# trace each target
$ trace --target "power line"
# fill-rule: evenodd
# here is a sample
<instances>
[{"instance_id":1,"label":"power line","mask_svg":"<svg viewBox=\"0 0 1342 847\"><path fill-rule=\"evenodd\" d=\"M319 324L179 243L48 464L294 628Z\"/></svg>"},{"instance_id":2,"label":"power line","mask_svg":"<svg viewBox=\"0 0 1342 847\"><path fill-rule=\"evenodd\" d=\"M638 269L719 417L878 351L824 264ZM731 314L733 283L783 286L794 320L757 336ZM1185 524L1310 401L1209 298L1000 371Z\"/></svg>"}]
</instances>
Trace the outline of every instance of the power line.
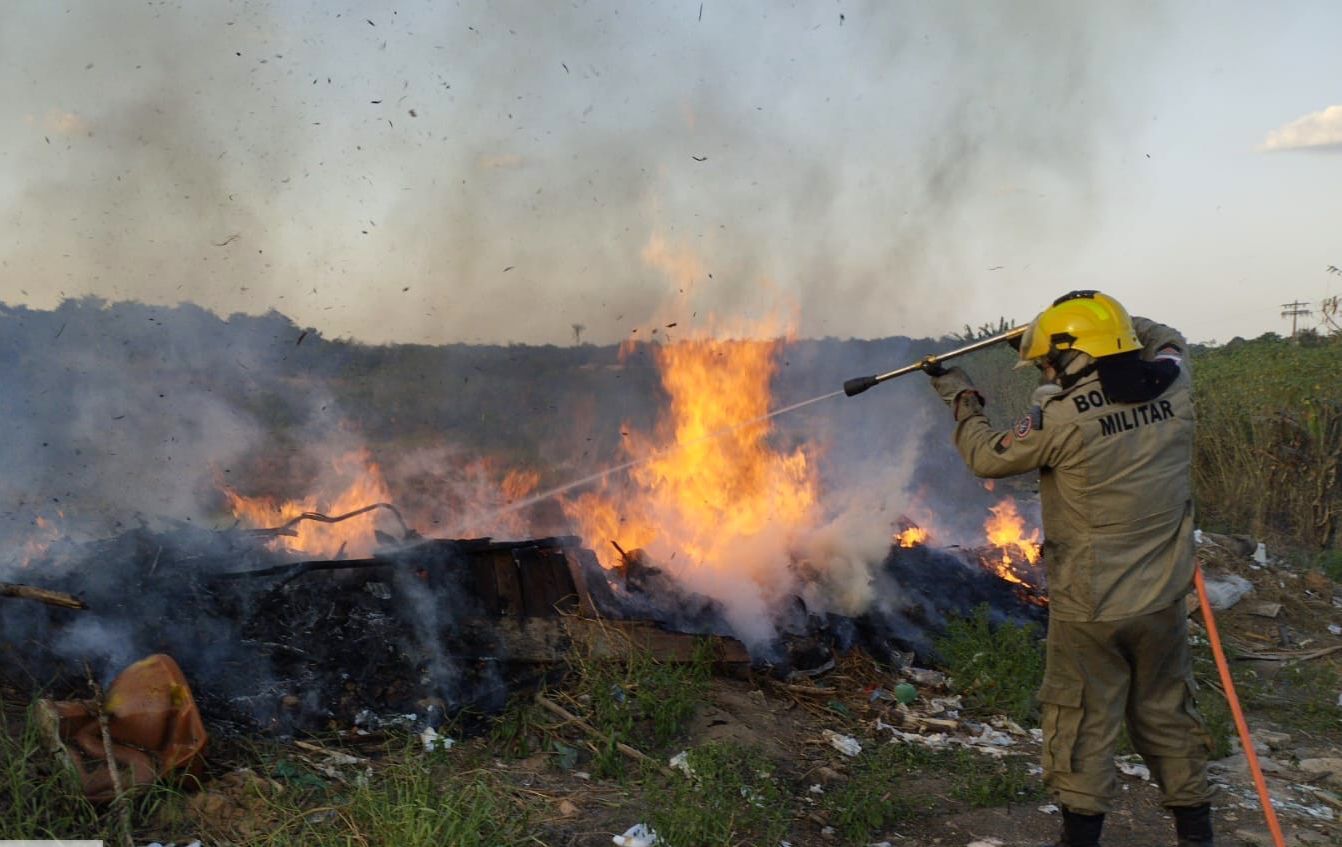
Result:
<instances>
[{"instance_id":1,"label":"power line","mask_svg":"<svg viewBox=\"0 0 1342 847\"><path fill-rule=\"evenodd\" d=\"M1300 316L1312 316L1312 310L1308 308L1309 304L1301 301L1295 301L1282 305L1281 316L1284 318L1289 316L1292 320L1292 328L1291 337L1294 341L1297 335L1297 321Z\"/></svg>"}]
</instances>

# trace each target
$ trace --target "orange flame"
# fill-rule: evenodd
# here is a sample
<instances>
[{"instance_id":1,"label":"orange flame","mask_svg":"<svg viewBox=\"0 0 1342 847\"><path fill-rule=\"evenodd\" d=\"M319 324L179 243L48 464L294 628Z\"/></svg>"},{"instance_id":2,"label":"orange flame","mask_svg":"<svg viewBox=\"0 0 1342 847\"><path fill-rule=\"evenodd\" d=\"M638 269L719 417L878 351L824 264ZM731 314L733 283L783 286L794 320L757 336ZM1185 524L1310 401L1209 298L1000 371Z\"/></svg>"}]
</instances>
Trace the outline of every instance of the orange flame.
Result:
<instances>
[{"instance_id":1,"label":"orange flame","mask_svg":"<svg viewBox=\"0 0 1342 847\"><path fill-rule=\"evenodd\" d=\"M786 538L790 529L811 524L819 488L814 467L803 449L779 452L768 443L770 394L769 385L781 341L696 339L658 347L655 356L671 404L655 439L631 433L625 449L632 458L644 461L629 472L633 490L617 495L607 491L586 494L564 503L580 533L607 569L618 566L618 554L608 542L614 540L627 550L645 548L660 565L683 572L694 568L731 569L744 576L760 575L772 563L749 561L745 549L761 538Z\"/></svg>"},{"instance_id":2,"label":"orange flame","mask_svg":"<svg viewBox=\"0 0 1342 847\"><path fill-rule=\"evenodd\" d=\"M344 454L332 462L335 493L312 495L300 500L281 501L270 497L247 497L226 486L222 486L234 516L245 525L252 528L278 527L306 512L317 512L334 517L377 503L391 502L389 491L380 469L364 450ZM302 521L290 528L293 534L277 536L270 544L272 548L312 556L366 556L372 553L376 545L374 534L380 515L377 510L337 523Z\"/></svg>"},{"instance_id":3,"label":"orange flame","mask_svg":"<svg viewBox=\"0 0 1342 847\"><path fill-rule=\"evenodd\" d=\"M1014 499L1008 497L990 508L991 516L986 522L984 528L989 542L1000 554L1000 560L985 559L985 563L1002 578L1014 583L1030 585L1019 570L1021 559L1026 564L1032 565L1038 562L1040 556L1039 529L1034 529L1026 536L1024 519L1020 516Z\"/></svg>"},{"instance_id":4,"label":"orange flame","mask_svg":"<svg viewBox=\"0 0 1342 847\"><path fill-rule=\"evenodd\" d=\"M929 538L929 533L927 530L917 526L911 526L901 532L895 534L893 540L901 547L910 548L926 544Z\"/></svg>"}]
</instances>

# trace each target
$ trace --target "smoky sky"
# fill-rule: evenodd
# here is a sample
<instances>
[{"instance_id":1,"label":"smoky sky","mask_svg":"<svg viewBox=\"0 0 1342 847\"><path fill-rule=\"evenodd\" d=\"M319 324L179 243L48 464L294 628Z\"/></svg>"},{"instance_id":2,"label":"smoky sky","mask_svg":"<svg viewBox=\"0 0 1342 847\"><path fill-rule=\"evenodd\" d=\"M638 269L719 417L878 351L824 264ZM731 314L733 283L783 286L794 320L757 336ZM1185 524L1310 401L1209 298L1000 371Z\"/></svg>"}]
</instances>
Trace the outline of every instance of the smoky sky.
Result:
<instances>
[{"instance_id":1,"label":"smoky sky","mask_svg":"<svg viewBox=\"0 0 1342 847\"><path fill-rule=\"evenodd\" d=\"M0 40L0 95L10 129L0 141L0 214L9 235L0 251L0 298L49 308L66 295L197 303L222 314L279 310L328 334L369 341L608 342L673 321L682 334L716 320L791 314L801 336L878 337L999 317L1029 318L1041 304L1014 302L989 269L1007 248L1042 265L1067 254L1095 227L1100 157L1137 120L1132 104L1151 80L1133 67L1162 48L1160 10L1140 3L1111 7L1064 3L583 3L338 4L307 2L53 5L34 1L11 4Z\"/></svg>"}]
</instances>

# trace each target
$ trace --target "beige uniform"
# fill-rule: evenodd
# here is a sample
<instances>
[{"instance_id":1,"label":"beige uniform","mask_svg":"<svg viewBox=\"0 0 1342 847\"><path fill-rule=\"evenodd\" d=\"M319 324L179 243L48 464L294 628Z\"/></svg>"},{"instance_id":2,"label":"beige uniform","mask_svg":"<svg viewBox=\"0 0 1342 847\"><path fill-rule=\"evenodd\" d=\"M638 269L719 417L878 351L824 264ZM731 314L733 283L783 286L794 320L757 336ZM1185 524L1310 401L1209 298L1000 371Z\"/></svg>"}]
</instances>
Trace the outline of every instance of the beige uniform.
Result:
<instances>
[{"instance_id":1,"label":"beige uniform","mask_svg":"<svg viewBox=\"0 0 1342 847\"><path fill-rule=\"evenodd\" d=\"M1112 757L1125 716L1132 741L1161 786L1166 806L1193 806L1209 800L1205 766L1211 741L1195 708L1183 599L1190 587L1194 565L1190 469L1195 425L1190 372L1186 360L1176 380L1157 397L1145 403L1116 403L1107 398L1095 373L1047 399L1007 432L993 431L961 371L934 379L934 386L956 413L955 443L966 462L977 475L994 479L1038 469L1050 606L1045 679L1039 693L1043 717L1045 782L1059 803L1077 812L1107 812L1117 784ZM1139 318L1133 320L1147 359L1168 346L1184 349L1184 339L1173 330Z\"/></svg>"}]
</instances>

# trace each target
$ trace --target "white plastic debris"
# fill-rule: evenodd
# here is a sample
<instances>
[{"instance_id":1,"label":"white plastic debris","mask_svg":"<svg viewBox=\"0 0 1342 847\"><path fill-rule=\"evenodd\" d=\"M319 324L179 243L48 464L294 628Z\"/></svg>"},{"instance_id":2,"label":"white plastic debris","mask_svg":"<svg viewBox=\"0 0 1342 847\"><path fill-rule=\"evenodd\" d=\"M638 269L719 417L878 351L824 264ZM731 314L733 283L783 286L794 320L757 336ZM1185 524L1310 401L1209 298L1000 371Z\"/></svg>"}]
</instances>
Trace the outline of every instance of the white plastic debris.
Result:
<instances>
[{"instance_id":1,"label":"white plastic debris","mask_svg":"<svg viewBox=\"0 0 1342 847\"><path fill-rule=\"evenodd\" d=\"M837 733L827 729L823 731L823 735L835 749L845 756L853 757L861 753L862 749L861 745L855 738Z\"/></svg>"},{"instance_id":2,"label":"white plastic debris","mask_svg":"<svg viewBox=\"0 0 1342 847\"><path fill-rule=\"evenodd\" d=\"M1204 541L1203 534L1201 529L1195 529L1194 534L1194 541L1196 545L1201 545Z\"/></svg>"},{"instance_id":3,"label":"white plastic debris","mask_svg":"<svg viewBox=\"0 0 1342 847\"><path fill-rule=\"evenodd\" d=\"M648 825L640 823L631 827L621 835L615 835L612 839L613 843L622 847L654 847L658 842L658 836Z\"/></svg>"},{"instance_id":4,"label":"white plastic debris","mask_svg":"<svg viewBox=\"0 0 1342 847\"><path fill-rule=\"evenodd\" d=\"M1004 842L996 838L988 838L971 841L966 847L1002 847Z\"/></svg>"},{"instance_id":5,"label":"white plastic debris","mask_svg":"<svg viewBox=\"0 0 1342 847\"><path fill-rule=\"evenodd\" d=\"M1049 815L1057 815L1060 811L1059 805L1054 804L1047 804L1037 808L1039 812Z\"/></svg>"},{"instance_id":6,"label":"white plastic debris","mask_svg":"<svg viewBox=\"0 0 1342 847\"><path fill-rule=\"evenodd\" d=\"M1254 589L1250 580L1236 574L1225 574L1216 576L1205 576L1205 581L1208 600L1214 610L1221 611L1231 608Z\"/></svg>"},{"instance_id":7,"label":"white plastic debris","mask_svg":"<svg viewBox=\"0 0 1342 847\"><path fill-rule=\"evenodd\" d=\"M424 747L425 752L431 753L437 750L449 750L456 742L452 738L440 735L431 727L425 727L419 734L421 740Z\"/></svg>"},{"instance_id":8,"label":"white plastic debris","mask_svg":"<svg viewBox=\"0 0 1342 847\"><path fill-rule=\"evenodd\" d=\"M1137 757L1121 757L1116 760L1117 768L1125 775L1136 777L1146 781L1151 780L1151 774L1149 768L1144 764L1135 760Z\"/></svg>"},{"instance_id":9,"label":"white plastic debris","mask_svg":"<svg viewBox=\"0 0 1342 847\"><path fill-rule=\"evenodd\" d=\"M1330 633L1336 636L1338 635L1342 635L1342 626L1335 624L1330 624L1326 627Z\"/></svg>"},{"instance_id":10,"label":"white plastic debris","mask_svg":"<svg viewBox=\"0 0 1342 847\"><path fill-rule=\"evenodd\" d=\"M682 771L686 777L694 777L694 772L688 761L688 751L682 751L669 759L669 767Z\"/></svg>"},{"instance_id":11,"label":"white plastic debris","mask_svg":"<svg viewBox=\"0 0 1342 847\"><path fill-rule=\"evenodd\" d=\"M1253 555L1253 560L1260 565L1264 565L1268 563L1268 558L1265 543L1259 542Z\"/></svg>"},{"instance_id":12,"label":"white plastic debris","mask_svg":"<svg viewBox=\"0 0 1342 847\"><path fill-rule=\"evenodd\" d=\"M819 783L813 784L808 788L808 792L812 794L820 795L825 794L824 789Z\"/></svg>"}]
</instances>

